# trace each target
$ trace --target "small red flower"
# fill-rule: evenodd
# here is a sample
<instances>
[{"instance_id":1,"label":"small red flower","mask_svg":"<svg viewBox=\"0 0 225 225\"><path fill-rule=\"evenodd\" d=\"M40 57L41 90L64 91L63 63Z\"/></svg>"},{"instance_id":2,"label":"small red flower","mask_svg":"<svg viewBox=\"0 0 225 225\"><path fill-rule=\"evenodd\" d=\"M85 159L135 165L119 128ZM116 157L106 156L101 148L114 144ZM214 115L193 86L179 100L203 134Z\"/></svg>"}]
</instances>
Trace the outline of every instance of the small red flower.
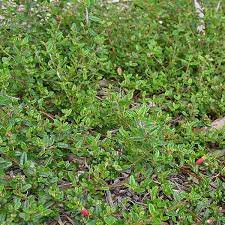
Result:
<instances>
[{"instance_id":1,"label":"small red flower","mask_svg":"<svg viewBox=\"0 0 225 225\"><path fill-rule=\"evenodd\" d=\"M89 211L88 210L84 208L84 209L81 210L81 214L85 217L88 217L89 215Z\"/></svg>"},{"instance_id":2,"label":"small red flower","mask_svg":"<svg viewBox=\"0 0 225 225\"><path fill-rule=\"evenodd\" d=\"M204 162L205 158L203 157L199 158L196 162L196 164L200 165Z\"/></svg>"}]
</instances>

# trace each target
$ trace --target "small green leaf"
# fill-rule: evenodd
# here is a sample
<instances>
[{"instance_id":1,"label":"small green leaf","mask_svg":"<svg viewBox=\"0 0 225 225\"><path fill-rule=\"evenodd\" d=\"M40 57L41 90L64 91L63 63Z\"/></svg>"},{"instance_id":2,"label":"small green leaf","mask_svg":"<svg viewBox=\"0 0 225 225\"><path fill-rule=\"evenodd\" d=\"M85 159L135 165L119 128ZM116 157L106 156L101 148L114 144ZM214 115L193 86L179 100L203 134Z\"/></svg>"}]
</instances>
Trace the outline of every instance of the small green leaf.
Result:
<instances>
[{"instance_id":1,"label":"small green leaf","mask_svg":"<svg viewBox=\"0 0 225 225\"><path fill-rule=\"evenodd\" d=\"M0 106L4 106L8 105L12 103L12 99L10 97L6 96L0 95Z\"/></svg>"},{"instance_id":2,"label":"small green leaf","mask_svg":"<svg viewBox=\"0 0 225 225\"><path fill-rule=\"evenodd\" d=\"M20 165L23 166L27 161L27 153L25 152L23 152L20 158Z\"/></svg>"},{"instance_id":3,"label":"small green leaf","mask_svg":"<svg viewBox=\"0 0 225 225\"><path fill-rule=\"evenodd\" d=\"M65 149L68 149L69 147L69 145L65 143L59 142L58 144L57 142L57 147Z\"/></svg>"},{"instance_id":4,"label":"small green leaf","mask_svg":"<svg viewBox=\"0 0 225 225\"><path fill-rule=\"evenodd\" d=\"M109 216L104 218L106 224L108 225L112 225L117 223L117 219L116 218L112 216Z\"/></svg>"},{"instance_id":5,"label":"small green leaf","mask_svg":"<svg viewBox=\"0 0 225 225\"><path fill-rule=\"evenodd\" d=\"M31 188L33 186L30 184L26 184L22 186L22 190L20 191L25 192Z\"/></svg>"},{"instance_id":6,"label":"small green leaf","mask_svg":"<svg viewBox=\"0 0 225 225\"><path fill-rule=\"evenodd\" d=\"M149 203L148 206L149 212L154 215L155 215L157 211L156 210L153 204Z\"/></svg>"},{"instance_id":7,"label":"small green leaf","mask_svg":"<svg viewBox=\"0 0 225 225\"><path fill-rule=\"evenodd\" d=\"M2 169L6 169L10 167L11 165L12 167L12 162L8 160L6 160L0 157L0 168Z\"/></svg>"},{"instance_id":8,"label":"small green leaf","mask_svg":"<svg viewBox=\"0 0 225 225\"><path fill-rule=\"evenodd\" d=\"M129 179L129 185L133 188L137 187L137 184L133 175L131 175Z\"/></svg>"}]
</instances>

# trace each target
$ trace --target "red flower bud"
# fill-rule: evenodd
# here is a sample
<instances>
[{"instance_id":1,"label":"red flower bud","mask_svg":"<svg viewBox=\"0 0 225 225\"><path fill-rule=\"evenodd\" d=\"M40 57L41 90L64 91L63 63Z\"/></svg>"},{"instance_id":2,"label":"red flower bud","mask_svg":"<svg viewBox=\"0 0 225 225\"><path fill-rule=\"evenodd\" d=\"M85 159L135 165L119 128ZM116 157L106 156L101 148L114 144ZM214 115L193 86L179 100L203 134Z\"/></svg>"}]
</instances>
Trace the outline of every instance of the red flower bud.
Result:
<instances>
[{"instance_id":1,"label":"red flower bud","mask_svg":"<svg viewBox=\"0 0 225 225\"><path fill-rule=\"evenodd\" d=\"M200 165L204 162L205 158L203 157L199 158L196 162L196 164Z\"/></svg>"},{"instance_id":2,"label":"red flower bud","mask_svg":"<svg viewBox=\"0 0 225 225\"><path fill-rule=\"evenodd\" d=\"M88 217L89 215L89 211L88 210L84 208L84 209L81 210L81 214L85 217Z\"/></svg>"}]
</instances>

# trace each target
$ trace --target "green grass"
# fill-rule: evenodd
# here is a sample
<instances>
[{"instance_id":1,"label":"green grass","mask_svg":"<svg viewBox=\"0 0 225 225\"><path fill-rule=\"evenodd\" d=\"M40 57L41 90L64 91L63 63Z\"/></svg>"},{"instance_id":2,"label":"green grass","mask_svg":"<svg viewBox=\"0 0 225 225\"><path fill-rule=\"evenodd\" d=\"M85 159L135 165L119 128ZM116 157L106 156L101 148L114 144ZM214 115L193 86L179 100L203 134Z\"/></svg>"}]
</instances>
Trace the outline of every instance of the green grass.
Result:
<instances>
[{"instance_id":1,"label":"green grass","mask_svg":"<svg viewBox=\"0 0 225 225\"><path fill-rule=\"evenodd\" d=\"M196 30L198 21L192 4L186 0L170 1L139 1L123 4L101 4L97 1L67 4L67 0L52 4L45 1L26 3L24 11L18 12L16 5L4 3L7 9L1 10L0 53L1 57L0 70L0 225L39 225L69 224L118 225L128 224L132 225L193 224L225 224L225 182L224 156L217 157L213 152L225 148L225 129L197 133L195 129L210 125L212 121L225 115L225 47L224 43L225 27L225 9L224 3L218 12L214 11L218 1L204 1L206 16L205 20L207 29L205 36L199 35ZM203 164L197 165L196 160L204 155L208 155ZM90 212L88 217L83 216L81 211L84 207ZM86 8L89 14L88 21L85 15Z\"/></svg>"}]
</instances>

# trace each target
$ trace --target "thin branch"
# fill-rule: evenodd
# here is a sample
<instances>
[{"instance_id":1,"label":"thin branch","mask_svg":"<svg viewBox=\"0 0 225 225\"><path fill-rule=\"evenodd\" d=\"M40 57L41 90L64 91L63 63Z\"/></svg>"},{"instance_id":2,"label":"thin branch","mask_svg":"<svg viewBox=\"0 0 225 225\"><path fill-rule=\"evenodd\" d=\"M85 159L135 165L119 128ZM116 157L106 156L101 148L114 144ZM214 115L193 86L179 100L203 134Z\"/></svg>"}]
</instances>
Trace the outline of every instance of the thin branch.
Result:
<instances>
[{"instance_id":1,"label":"thin branch","mask_svg":"<svg viewBox=\"0 0 225 225\"><path fill-rule=\"evenodd\" d=\"M107 3L117 3L121 1L119 0L110 0L112 1L107 1Z\"/></svg>"},{"instance_id":2,"label":"thin branch","mask_svg":"<svg viewBox=\"0 0 225 225\"><path fill-rule=\"evenodd\" d=\"M109 0L105 3L123 3L130 2L132 0Z\"/></svg>"},{"instance_id":3,"label":"thin branch","mask_svg":"<svg viewBox=\"0 0 225 225\"><path fill-rule=\"evenodd\" d=\"M115 206L113 202L111 192L108 190L106 190L105 193L106 199L108 203L110 206L110 207L114 207Z\"/></svg>"},{"instance_id":4,"label":"thin branch","mask_svg":"<svg viewBox=\"0 0 225 225\"><path fill-rule=\"evenodd\" d=\"M53 121L54 121L54 116L50 114L43 111L39 111L49 119Z\"/></svg>"}]
</instances>

